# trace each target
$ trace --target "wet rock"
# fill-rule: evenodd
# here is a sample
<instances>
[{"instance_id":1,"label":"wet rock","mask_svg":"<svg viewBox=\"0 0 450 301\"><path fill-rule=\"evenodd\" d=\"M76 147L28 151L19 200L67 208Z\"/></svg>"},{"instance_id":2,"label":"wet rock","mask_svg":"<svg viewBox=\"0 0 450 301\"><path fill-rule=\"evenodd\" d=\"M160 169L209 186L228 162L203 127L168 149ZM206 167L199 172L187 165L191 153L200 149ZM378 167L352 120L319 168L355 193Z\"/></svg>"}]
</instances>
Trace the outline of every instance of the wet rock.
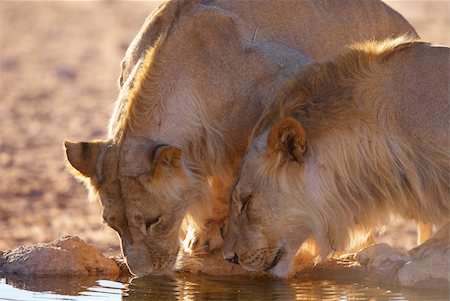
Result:
<instances>
[{"instance_id":1,"label":"wet rock","mask_svg":"<svg viewBox=\"0 0 450 301\"><path fill-rule=\"evenodd\" d=\"M112 259L107 258L96 249L79 238L75 236L65 236L57 240L49 243L23 247L1 253L0 266L0 273L8 274L45 275L69 275L76 276L99 275L119 275L119 268Z\"/></svg>"},{"instance_id":2,"label":"wet rock","mask_svg":"<svg viewBox=\"0 0 450 301\"><path fill-rule=\"evenodd\" d=\"M390 281L396 281L398 270L407 262L411 260L411 257L397 249L391 247L387 244L383 243L379 243L367 247L356 253L355 259L365 270L366 275L376 280Z\"/></svg>"}]
</instances>

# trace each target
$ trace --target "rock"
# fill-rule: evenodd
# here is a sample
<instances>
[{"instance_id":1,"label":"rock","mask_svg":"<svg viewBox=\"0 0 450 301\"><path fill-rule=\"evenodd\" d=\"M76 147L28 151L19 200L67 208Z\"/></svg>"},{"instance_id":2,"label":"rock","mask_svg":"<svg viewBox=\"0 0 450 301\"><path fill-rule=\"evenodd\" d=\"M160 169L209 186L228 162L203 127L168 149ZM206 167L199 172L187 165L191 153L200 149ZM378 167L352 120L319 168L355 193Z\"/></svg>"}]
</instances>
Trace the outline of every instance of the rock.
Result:
<instances>
[{"instance_id":1,"label":"rock","mask_svg":"<svg viewBox=\"0 0 450 301\"><path fill-rule=\"evenodd\" d=\"M356 253L355 259L365 270L366 275L371 278L377 280L387 281L389 282L397 280L397 271L406 263L412 259L406 254L397 249L391 247L384 243L379 243L367 247Z\"/></svg>"},{"instance_id":2,"label":"rock","mask_svg":"<svg viewBox=\"0 0 450 301\"><path fill-rule=\"evenodd\" d=\"M76 276L99 275L118 275L120 271L118 267L113 260L107 258L96 249L79 238L75 236L64 236L58 240L48 243L31 246L21 247L10 251L2 252L0 262L0 273L10 274L43 275L69 275Z\"/></svg>"},{"instance_id":3,"label":"rock","mask_svg":"<svg viewBox=\"0 0 450 301\"><path fill-rule=\"evenodd\" d=\"M403 266L398 272L398 280L401 286L410 287L424 289L444 289L449 290L450 286L450 243L449 228L447 224L430 239L421 245L409 251L412 258L412 260Z\"/></svg>"},{"instance_id":4,"label":"rock","mask_svg":"<svg viewBox=\"0 0 450 301\"><path fill-rule=\"evenodd\" d=\"M414 260L407 263L398 271L398 280L400 285L404 287L408 287L420 289L438 289L449 290L450 284L449 274L450 268L448 262L443 261L436 257L428 257L421 260Z\"/></svg>"},{"instance_id":5,"label":"rock","mask_svg":"<svg viewBox=\"0 0 450 301\"><path fill-rule=\"evenodd\" d=\"M448 250L450 247L450 223L445 224L440 230L433 235L433 237L422 244L410 250L408 253L414 260L419 260L431 256L435 256L437 255L442 257L442 259L447 259L447 263L450 259L450 250Z\"/></svg>"},{"instance_id":6,"label":"rock","mask_svg":"<svg viewBox=\"0 0 450 301\"><path fill-rule=\"evenodd\" d=\"M449 290L450 286L450 239L448 227L437 232L434 237L423 244L413 249L406 254L385 244L376 244L368 247L362 250L355 255L355 260L361 264L365 269L365 276L380 281L396 283L403 287L407 287L419 289L438 289Z\"/></svg>"}]
</instances>

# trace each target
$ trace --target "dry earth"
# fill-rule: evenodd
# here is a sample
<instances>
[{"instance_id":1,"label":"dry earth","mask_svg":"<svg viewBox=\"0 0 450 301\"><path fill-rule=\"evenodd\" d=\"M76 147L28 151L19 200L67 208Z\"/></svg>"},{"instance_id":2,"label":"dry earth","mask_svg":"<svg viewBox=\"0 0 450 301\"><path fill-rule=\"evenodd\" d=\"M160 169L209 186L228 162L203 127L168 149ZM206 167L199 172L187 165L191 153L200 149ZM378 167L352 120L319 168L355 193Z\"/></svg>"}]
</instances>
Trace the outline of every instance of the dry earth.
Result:
<instances>
[{"instance_id":1,"label":"dry earth","mask_svg":"<svg viewBox=\"0 0 450 301\"><path fill-rule=\"evenodd\" d=\"M24 245L50 241L66 234L77 235L107 254L119 253L119 244L115 232L102 224L99 204L87 202L87 194L83 187L70 177L65 170L62 141L67 138L74 140L87 140L105 137L108 120L118 91L119 63L127 46L149 12L158 5L158 1L140 2L99 1L89 2L1 1L0 6L0 222L0 251ZM449 1L387 1L410 21L424 39L450 46L450 24ZM414 227L409 223L398 221L379 239L402 249L413 247L415 239Z\"/></svg>"}]
</instances>

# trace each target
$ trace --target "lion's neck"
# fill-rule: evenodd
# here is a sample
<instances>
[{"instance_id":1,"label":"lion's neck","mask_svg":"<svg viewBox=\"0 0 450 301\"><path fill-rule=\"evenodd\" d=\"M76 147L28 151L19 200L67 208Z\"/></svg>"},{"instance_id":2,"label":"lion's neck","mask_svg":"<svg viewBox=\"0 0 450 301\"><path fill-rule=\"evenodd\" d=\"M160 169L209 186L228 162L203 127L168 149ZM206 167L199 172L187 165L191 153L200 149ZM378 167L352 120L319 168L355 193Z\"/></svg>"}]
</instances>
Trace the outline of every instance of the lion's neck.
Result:
<instances>
[{"instance_id":1,"label":"lion's neck","mask_svg":"<svg viewBox=\"0 0 450 301\"><path fill-rule=\"evenodd\" d=\"M405 217L432 223L438 222L439 217L444 218L448 210L449 184L447 179L449 169L443 154L440 161L421 156L411 143L394 130L389 130L388 125L373 120L370 115L357 111L346 119L330 115L321 116L324 120L307 123L308 143L310 156L305 164L305 182L301 191L307 191L308 198L313 205L310 212L324 222L315 228L324 248L332 251L345 250L356 242L364 242L368 232L388 223L392 214L399 214Z\"/></svg>"}]
</instances>

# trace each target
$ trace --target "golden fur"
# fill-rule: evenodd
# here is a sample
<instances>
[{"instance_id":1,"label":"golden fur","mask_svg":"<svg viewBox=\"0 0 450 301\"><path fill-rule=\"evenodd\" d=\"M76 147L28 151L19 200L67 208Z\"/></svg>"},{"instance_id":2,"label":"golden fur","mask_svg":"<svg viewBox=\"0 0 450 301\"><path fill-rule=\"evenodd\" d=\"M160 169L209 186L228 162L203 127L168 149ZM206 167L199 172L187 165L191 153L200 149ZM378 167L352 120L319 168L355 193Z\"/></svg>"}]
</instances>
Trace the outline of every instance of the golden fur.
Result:
<instances>
[{"instance_id":1,"label":"golden fur","mask_svg":"<svg viewBox=\"0 0 450 301\"><path fill-rule=\"evenodd\" d=\"M329 1L325 4L307 1L277 2L270 0L258 0L258 9L254 9L251 1L206 1L184 0L166 2L148 19L130 46L122 63L121 88L110 123L108 140L102 143L96 162L84 160L79 151L82 144L67 144L67 155L70 163L88 179L99 193L104 212L104 220L120 234L123 251L132 272L137 275L166 273L175 259L179 244L179 231L184 219L185 231L181 233L181 238L187 237L182 246L189 253L195 248L207 251L217 249L222 243L220 229L228 213L228 203L230 188L244 152L250 131L263 109L271 102L280 82L310 60L294 49L299 49L309 56L319 59L333 55L350 41L384 37L405 32L415 34L414 29L398 14L379 1L362 2L357 6L350 0ZM365 25L367 16L377 21L377 26ZM298 25L298 19L303 17L309 22ZM87 166L96 173L82 173ZM340 13L355 16L343 20Z\"/></svg>"},{"instance_id":2,"label":"golden fur","mask_svg":"<svg viewBox=\"0 0 450 301\"><path fill-rule=\"evenodd\" d=\"M237 254L240 263L250 270L269 269L272 274L286 277L290 271L291 259L305 239L312 235L317 241L324 257L339 251L344 251L365 240L372 229L386 225L393 213L417 221L437 225L449 219L450 160L449 150L449 48L435 47L417 40L401 37L380 42L369 42L355 45L332 61L314 64L287 82L279 92L278 99L262 115L253 131L249 147L233 194L229 225L224 247L225 255L230 258Z\"/></svg>"}]
</instances>

